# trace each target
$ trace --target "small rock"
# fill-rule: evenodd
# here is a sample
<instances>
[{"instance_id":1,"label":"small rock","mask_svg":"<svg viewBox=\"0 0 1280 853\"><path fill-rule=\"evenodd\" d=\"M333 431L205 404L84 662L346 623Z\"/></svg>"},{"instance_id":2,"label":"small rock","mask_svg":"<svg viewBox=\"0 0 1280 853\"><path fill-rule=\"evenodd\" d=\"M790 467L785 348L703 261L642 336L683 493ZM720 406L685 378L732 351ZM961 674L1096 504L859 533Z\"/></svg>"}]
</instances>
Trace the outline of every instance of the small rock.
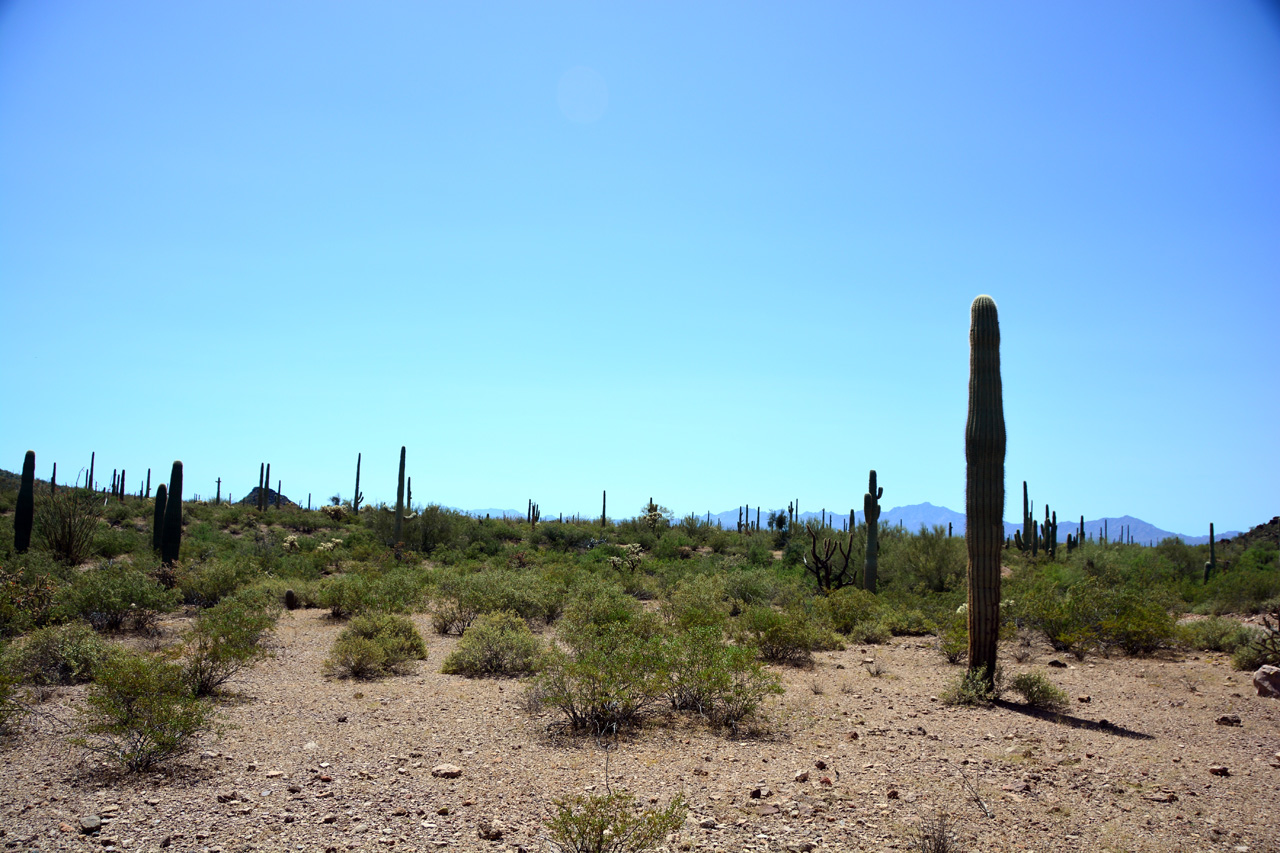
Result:
<instances>
[{"instance_id":1,"label":"small rock","mask_svg":"<svg viewBox=\"0 0 1280 853\"><path fill-rule=\"evenodd\" d=\"M814 843L807 841L801 842L793 842L786 845L786 850L795 853L808 853L816 849Z\"/></svg>"},{"instance_id":2,"label":"small rock","mask_svg":"<svg viewBox=\"0 0 1280 853\"><path fill-rule=\"evenodd\" d=\"M754 788L750 791L749 796L752 799L759 799L766 798L772 795L772 791L766 786L761 785Z\"/></svg>"},{"instance_id":3,"label":"small rock","mask_svg":"<svg viewBox=\"0 0 1280 853\"><path fill-rule=\"evenodd\" d=\"M1208 771L1211 775L1226 777L1230 775L1229 768L1223 765L1210 765Z\"/></svg>"},{"instance_id":4,"label":"small rock","mask_svg":"<svg viewBox=\"0 0 1280 853\"><path fill-rule=\"evenodd\" d=\"M96 815L87 815L80 818L79 823L80 832L83 834L92 834L97 832L101 829L102 823L101 818Z\"/></svg>"},{"instance_id":5,"label":"small rock","mask_svg":"<svg viewBox=\"0 0 1280 853\"><path fill-rule=\"evenodd\" d=\"M74 832L76 829L66 822L62 822L59 826L59 830L64 833Z\"/></svg>"},{"instance_id":6,"label":"small rock","mask_svg":"<svg viewBox=\"0 0 1280 853\"><path fill-rule=\"evenodd\" d=\"M801 771L795 774L794 781L798 783L803 783L808 781L810 775L808 771Z\"/></svg>"},{"instance_id":7,"label":"small rock","mask_svg":"<svg viewBox=\"0 0 1280 853\"><path fill-rule=\"evenodd\" d=\"M1240 717L1235 714L1225 714L1218 717L1215 721L1217 725L1238 727L1243 725Z\"/></svg>"},{"instance_id":8,"label":"small rock","mask_svg":"<svg viewBox=\"0 0 1280 853\"><path fill-rule=\"evenodd\" d=\"M1160 792L1145 797L1150 801L1158 803L1170 803L1177 802L1178 798L1175 794L1167 792Z\"/></svg>"},{"instance_id":9,"label":"small rock","mask_svg":"<svg viewBox=\"0 0 1280 853\"><path fill-rule=\"evenodd\" d=\"M344 714L342 715L338 715L337 720L338 723L346 723L348 720L348 716Z\"/></svg>"},{"instance_id":10,"label":"small rock","mask_svg":"<svg viewBox=\"0 0 1280 853\"><path fill-rule=\"evenodd\" d=\"M337 818L336 814L330 813L324 814L321 819L321 822L325 824L332 824L336 822Z\"/></svg>"},{"instance_id":11,"label":"small rock","mask_svg":"<svg viewBox=\"0 0 1280 853\"><path fill-rule=\"evenodd\" d=\"M827 763L822 760L817 760L815 763L815 767L819 770L825 770L827 767Z\"/></svg>"},{"instance_id":12,"label":"small rock","mask_svg":"<svg viewBox=\"0 0 1280 853\"><path fill-rule=\"evenodd\" d=\"M437 814L443 816L450 814L450 810L447 806L443 806L437 809Z\"/></svg>"},{"instance_id":13,"label":"small rock","mask_svg":"<svg viewBox=\"0 0 1280 853\"><path fill-rule=\"evenodd\" d=\"M716 828L717 824L716 820L714 818L708 817L699 821L699 827L705 829L712 829Z\"/></svg>"},{"instance_id":14,"label":"small rock","mask_svg":"<svg viewBox=\"0 0 1280 853\"><path fill-rule=\"evenodd\" d=\"M282 771L270 771L265 774L267 778L279 778L284 775Z\"/></svg>"},{"instance_id":15,"label":"small rock","mask_svg":"<svg viewBox=\"0 0 1280 853\"><path fill-rule=\"evenodd\" d=\"M833 785L832 781L829 777L823 776L819 781L820 785L829 787Z\"/></svg>"},{"instance_id":16,"label":"small rock","mask_svg":"<svg viewBox=\"0 0 1280 853\"><path fill-rule=\"evenodd\" d=\"M462 774L462 770L454 764L445 763L438 765L431 770L431 776L439 778L459 778Z\"/></svg>"},{"instance_id":17,"label":"small rock","mask_svg":"<svg viewBox=\"0 0 1280 853\"><path fill-rule=\"evenodd\" d=\"M1067 668L1067 664L1060 660L1056 659L1052 659L1046 663L1048 667L1055 668Z\"/></svg>"},{"instance_id":18,"label":"small rock","mask_svg":"<svg viewBox=\"0 0 1280 853\"><path fill-rule=\"evenodd\" d=\"M1253 675L1253 684L1259 697L1274 698L1280 698L1280 668L1272 665L1262 665Z\"/></svg>"},{"instance_id":19,"label":"small rock","mask_svg":"<svg viewBox=\"0 0 1280 853\"><path fill-rule=\"evenodd\" d=\"M500 822L496 820L481 820L477 827L477 834L482 840L495 841L500 840L503 836L505 829L504 825Z\"/></svg>"},{"instance_id":20,"label":"small rock","mask_svg":"<svg viewBox=\"0 0 1280 853\"><path fill-rule=\"evenodd\" d=\"M900 794L897 789L889 789L886 796L890 800L895 800L899 799Z\"/></svg>"},{"instance_id":21,"label":"small rock","mask_svg":"<svg viewBox=\"0 0 1280 853\"><path fill-rule=\"evenodd\" d=\"M1078 697L1078 702L1087 704L1091 702L1091 696L1087 695L1082 695Z\"/></svg>"}]
</instances>

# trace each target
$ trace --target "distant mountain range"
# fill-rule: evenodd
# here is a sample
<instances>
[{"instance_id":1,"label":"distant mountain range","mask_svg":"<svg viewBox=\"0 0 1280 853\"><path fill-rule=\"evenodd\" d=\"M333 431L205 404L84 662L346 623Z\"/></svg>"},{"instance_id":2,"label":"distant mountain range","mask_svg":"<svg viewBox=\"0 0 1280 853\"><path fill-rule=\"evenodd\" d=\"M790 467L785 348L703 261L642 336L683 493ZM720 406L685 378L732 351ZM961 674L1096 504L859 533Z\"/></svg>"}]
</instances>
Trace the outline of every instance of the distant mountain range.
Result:
<instances>
[{"instance_id":1,"label":"distant mountain range","mask_svg":"<svg viewBox=\"0 0 1280 853\"><path fill-rule=\"evenodd\" d=\"M1193 536L1163 530L1140 519L1127 516L1086 519L1084 525L1085 537L1096 540L1104 534L1112 541L1119 541L1123 531L1134 543L1154 545L1171 536L1191 545L1208 543L1209 535ZM945 528L950 524L953 535L963 535L965 528L964 513L926 503L882 509L880 525L901 526L914 532L924 527L940 526ZM740 511L736 509L699 516L728 529L736 529ZM488 508L477 510L459 510L473 516L509 517L524 520L526 511ZM1080 526L1079 520L1058 517L1058 537L1060 543L1065 543L1068 534L1075 536ZM827 522L840 530L848 523L848 514L826 513ZM822 523L822 512L800 512L801 523ZM760 526L767 527L769 513L776 511L762 507L759 511ZM1218 539L1229 539L1239 535L1239 531L1214 531ZM1005 522L1005 536L1012 537L1020 524ZM758 511L752 507L748 521L755 523ZM855 514L856 523L864 522L864 514L860 511ZM544 521L559 517L545 512L542 517Z\"/></svg>"}]
</instances>

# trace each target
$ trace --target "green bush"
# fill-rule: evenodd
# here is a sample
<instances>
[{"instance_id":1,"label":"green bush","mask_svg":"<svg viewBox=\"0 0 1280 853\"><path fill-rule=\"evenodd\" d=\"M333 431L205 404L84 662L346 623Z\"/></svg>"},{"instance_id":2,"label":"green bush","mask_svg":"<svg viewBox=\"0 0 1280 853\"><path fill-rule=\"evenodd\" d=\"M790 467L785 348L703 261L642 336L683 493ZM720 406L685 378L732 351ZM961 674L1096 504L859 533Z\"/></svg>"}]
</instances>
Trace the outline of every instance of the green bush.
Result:
<instances>
[{"instance_id":1,"label":"green bush","mask_svg":"<svg viewBox=\"0 0 1280 853\"><path fill-rule=\"evenodd\" d=\"M129 622L138 630L146 631L153 630L159 615L177 608L179 596L176 590L165 590L152 577L131 565L106 563L86 570L76 575L72 583L60 590L54 610L65 620L83 619L99 631L119 631Z\"/></svg>"},{"instance_id":2,"label":"green bush","mask_svg":"<svg viewBox=\"0 0 1280 853\"><path fill-rule=\"evenodd\" d=\"M0 645L0 737L8 736L16 730L19 721L24 715L26 708L18 693L18 679L3 665L5 649Z\"/></svg>"},{"instance_id":3,"label":"green bush","mask_svg":"<svg viewBox=\"0 0 1280 853\"><path fill-rule=\"evenodd\" d=\"M701 626L676 634L669 641L664 651L667 657L666 670L669 683L667 693L673 709L691 711L707 718L714 725L735 726L754 714L766 696L784 692L779 678L768 671L756 658L755 650L748 646L731 645L724 642L722 630L716 626Z\"/></svg>"},{"instance_id":4,"label":"green bush","mask_svg":"<svg viewBox=\"0 0 1280 853\"><path fill-rule=\"evenodd\" d=\"M214 694L236 674L250 667L268 654L262 643L266 634L273 630L279 614L279 607L247 596L229 598L200 613L185 637L185 673L189 688L197 697Z\"/></svg>"},{"instance_id":5,"label":"green bush","mask_svg":"<svg viewBox=\"0 0 1280 853\"><path fill-rule=\"evenodd\" d=\"M109 656L102 662L86 695L86 707L82 709L78 727L84 734L70 739L71 743L96 754L128 771L144 771L188 749L199 736L213 727L213 712L189 691L182 667L147 655L119 654Z\"/></svg>"},{"instance_id":6,"label":"green bush","mask_svg":"<svg viewBox=\"0 0 1280 853\"><path fill-rule=\"evenodd\" d=\"M638 723L642 715L665 694L667 687L666 663L660 636L650 632L637 632L635 622L610 622L598 627L583 624L570 638L571 651L552 650L536 685L543 702L564 713L569 729L605 733Z\"/></svg>"},{"instance_id":7,"label":"green bush","mask_svg":"<svg viewBox=\"0 0 1280 853\"><path fill-rule=\"evenodd\" d=\"M728 620L730 610L723 579L716 575L707 574L684 578L678 581L668 595L662 607L664 619L677 631L686 631L696 628L712 628L722 632Z\"/></svg>"},{"instance_id":8,"label":"green bush","mask_svg":"<svg viewBox=\"0 0 1280 853\"><path fill-rule=\"evenodd\" d=\"M356 615L340 634L324 666L326 673L339 677L372 678L405 672L411 662L428 658L425 643L411 621L406 617L385 613Z\"/></svg>"},{"instance_id":9,"label":"green bush","mask_svg":"<svg viewBox=\"0 0 1280 853\"><path fill-rule=\"evenodd\" d=\"M554 801L557 811L547 825L552 844L563 853L639 853L660 844L668 834L680 828L688 811L688 803L679 795L664 808L637 810L633 798L623 792L600 795L579 795Z\"/></svg>"},{"instance_id":10,"label":"green bush","mask_svg":"<svg viewBox=\"0 0 1280 853\"><path fill-rule=\"evenodd\" d=\"M754 646L764 660L775 663L783 663L791 665L806 665L812 662L812 651L830 643L830 631L821 625L817 624L806 614L796 608L780 611L768 606L752 606L745 609L739 617L736 631L740 642Z\"/></svg>"},{"instance_id":11,"label":"green bush","mask_svg":"<svg viewBox=\"0 0 1280 853\"><path fill-rule=\"evenodd\" d=\"M1233 653L1241 646L1249 642L1259 630L1244 625L1233 619L1214 616L1202 619L1177 623L1175 627L1174 636L1176 643L1184 648L1206 651Z\"/></svg>"},{"instance_id":12,"label":"green bush","mask_svg":"<svg viewBox=\"0 0 1280 853\"><path fill-rule=\"evenodd\" d=\"M540 665L543 653L542 643L531 632L526 621L512 611L481 615L466 629L454 650L446 657L441 671L447 674L458 674L470 677L513 676L534 673Z\"/></svg>"},{"instance_id":13,"label":"green bush","mask_svg":"<svg viewBox=\"0 0 1280 853\"><path fill-rule=\"evenodd\" d=\"M1003 689L1001 672L997 668L993 688L988 687L980 672L968 669L940 694L939 699L944 705L959 706L988 705L1000 696Z\"/></svg>"},{"instance_id":14,"label":"green bush","mask_svg":"<svg viewBox=\"0 0 1280 853\"><path fill-rule=\"evenodd\" d=\"M28 564L25 568L11 569L0 566L0 636L12 636L43 624L50 618L58 588L56 577L47 567L39 565L39 555L28 552Z\"/></svg>"},{"instance_id":15,"label":"green bush","mask_svg":"<svg viewBox=\"0 0 1280 853\"><path fill-rule=\"evenodd\" d=\"M4 661L4 668L22 682L38 686L67 685L92 681L95 670L105 661L112 648L86 623L76 622L64 625L48 627L35 631L8 647Z\"/></svg>"},{"instance_id":16,"label":"green bush","mask_svg":"<svg viewBox=\"0 0 1280 853\"><path fill-rule=\"evenodd\" d=\"M183 567L177 574L176 585L181 594L183 603L203 607L211 607L250 581L256 571L242 560L230 559L215 559L208 562Z\"/></svg>"},{"instance_id":17,"label":"green bush","mask_svg":"<svg viewBox=\"0 0 1280 853\"><path fill-rule=\"evenodd\" d=\"M346 619L371 607L370 583L365 576L353 572L332 577L323 582L319 590L318 599L321 606L330 610L330 615L336 619Z\"/></svg>"},{"instance_id":18,"label":"green bush","mask_svg":"<svg viewBox=\"0 0 1280 853\"><path fill-rule=\"evenodd\" d=\"M834 630L858 643L884 643L891 634L882 617L882 605L874 594L866 590L852 587L845 587L832 592L823 600Z\"/></svg>"},{"instance_id":19,"label":"green bush","mask_svg":"<svg viewBox=\"0 0 1280 853\"><path fill-rule=\"evenodd\" d=\"M1068 699L1066 692L1053 684L1042 674L1038 672L1019 673L1010 681L1009 686L1012 690L1022 695L1027 705L1037 708L1060 711L1067 707Z\"/></svg>"}]
</instances>

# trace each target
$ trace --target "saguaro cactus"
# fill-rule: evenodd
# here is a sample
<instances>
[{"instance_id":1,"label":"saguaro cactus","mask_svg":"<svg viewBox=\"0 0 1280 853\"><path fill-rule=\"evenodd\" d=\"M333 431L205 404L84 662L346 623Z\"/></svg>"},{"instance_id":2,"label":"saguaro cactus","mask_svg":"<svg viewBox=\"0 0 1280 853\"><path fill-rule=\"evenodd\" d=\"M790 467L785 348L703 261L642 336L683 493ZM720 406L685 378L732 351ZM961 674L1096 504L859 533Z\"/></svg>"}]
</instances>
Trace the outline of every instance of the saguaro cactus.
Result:
<instances>
[{"instance_id":1,"label":"saguaro cactus","mask_svg":"<svg viewBox=\"0 0 1280 853\"><path fill-rule=\"evenodd\" d=\"M1006 436L1003 411L997 307L993 299L984 295L976 298L971 305L969 402L965 441L966 459L966 543L968 555L968 648L969 670L982 679L989 690L994 688L999 623L1001 551L1003 541L1004 471Z\"/></svg>"},{"instance_id":2,"label":"saguaro cactus","mask_svg":"<svg viewBox=\"0 0 1280 853\"><path fill-rule=\"evenodd\" d=\"M167 487L163 482L157 485L153 519L153 532L152 541L153 551L160 554L162 546L163 533L167 496Z\"/></svg>"},{"instance_id":3,"label":"saguaro cactus","mask_svg":"<svg viewBox=\"0 0 1280 853\"><path fill-rule=\"evenodd\" d=\"M607 526L607 490L602 490L602 505L601 526L603 527Z\"/></svg>"},{"instance_id":4,"label":"saguaro cactus","mask_svg":"<svg viewBox=\"0 0 1280 853\"><path fill-rule=\"evenodd\" d=\"M406 453L405 447L402 446L400 456L393 536L396 544L400 543L403 529L405 486L405 475Z\"/></svg>"},{"instance_id":5,"label":"saguaro cactus","mask_svg":"<svg viewBox=\"0 0 1280 853\"><path fill-rule=\"evenodd\" d=\"M1216 569L1215 537L1214 524L1210 522L1209 550L1210 558L1204 565L1204 583L1207 584L1212 574ZM24 483L26 469L24 464Z\"/></svg>"},{"instance_id":6,"label":"saguaro cactus","mask_svg":"<svg viewBox=\"0 0 1280 853\"><path fill-rule=\"evenodd\" d=\"M869 471L869 485L868 492L864 494L864 520L867 526L866 550L864 564L864 585L866 590L875 593L878 579L878 520L882 511L878 501L883 495L883 487L877 487L877 474L874 469Z\"/></svg>"},{"instance_id":7,"label":"saguaro cactus","mask_svg":"<svg viewBox=\"0 0 1280 853\"><path fill-rule=\"evenodd\" d=\"M15 541L15 551L20 554L25 553L29 548L34 518L34 492L35 458L34 451L28 450L24 457L21 479L14 519Z\"/></svg>"},{"instance_id":8,"label":"saguaro cactus","mask_svg":"<svg viewBox=\"0 0 1280 853\"><path fill-rule=\"evenodd\" d=\"M161 559L163 564L172 565L177 561L179 556L181 537L183 470L182 461L175 461L172 466L171 475L165 509L161 550Z\"/></svg>"},{"instance_id":9,"label":"saguaro cactus","mask_svg":"<svg viewBox=\"0 0 1280 853\"><path fill-rule=\"evenodd\" d=\"M359 505L363 497L360 491L360 474L362 454L358 453L354 495L352 501L352 508L354 513L358 514L359 510Z\"/></svg>"}]
</instances>

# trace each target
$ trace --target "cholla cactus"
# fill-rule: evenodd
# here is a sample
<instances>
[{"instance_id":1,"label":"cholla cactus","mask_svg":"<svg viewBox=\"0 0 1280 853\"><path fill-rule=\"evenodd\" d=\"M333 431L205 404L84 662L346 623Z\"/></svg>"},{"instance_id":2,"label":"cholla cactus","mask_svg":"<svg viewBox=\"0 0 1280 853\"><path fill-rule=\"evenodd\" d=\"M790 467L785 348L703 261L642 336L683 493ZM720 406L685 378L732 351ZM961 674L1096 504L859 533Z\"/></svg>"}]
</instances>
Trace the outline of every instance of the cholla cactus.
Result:
<instances>
[{"instance_id":1,"label":"cholla cactus","mask_svg":"<svg viewBox=\"0 0 1280 853\"><path fill-rule=\"evenodd\" d=\"M283 542L283 550L287 553L293 553L298 552L300 548L297 535L288 535Z\"/></svg>"},{"instance_id":2,"label":"cholla cactus","mask_svg":"<svg viewBox=\"0 0 1280 853\"><path fill-rule=\"evenodd\" d=\"M637 543L630 543L622 546L624 552L622 556L614 556L608 558L609 563L612 568L619 570L634 571L640 564L641 560L642 546Z\"/></svg>"}]
</instances>

